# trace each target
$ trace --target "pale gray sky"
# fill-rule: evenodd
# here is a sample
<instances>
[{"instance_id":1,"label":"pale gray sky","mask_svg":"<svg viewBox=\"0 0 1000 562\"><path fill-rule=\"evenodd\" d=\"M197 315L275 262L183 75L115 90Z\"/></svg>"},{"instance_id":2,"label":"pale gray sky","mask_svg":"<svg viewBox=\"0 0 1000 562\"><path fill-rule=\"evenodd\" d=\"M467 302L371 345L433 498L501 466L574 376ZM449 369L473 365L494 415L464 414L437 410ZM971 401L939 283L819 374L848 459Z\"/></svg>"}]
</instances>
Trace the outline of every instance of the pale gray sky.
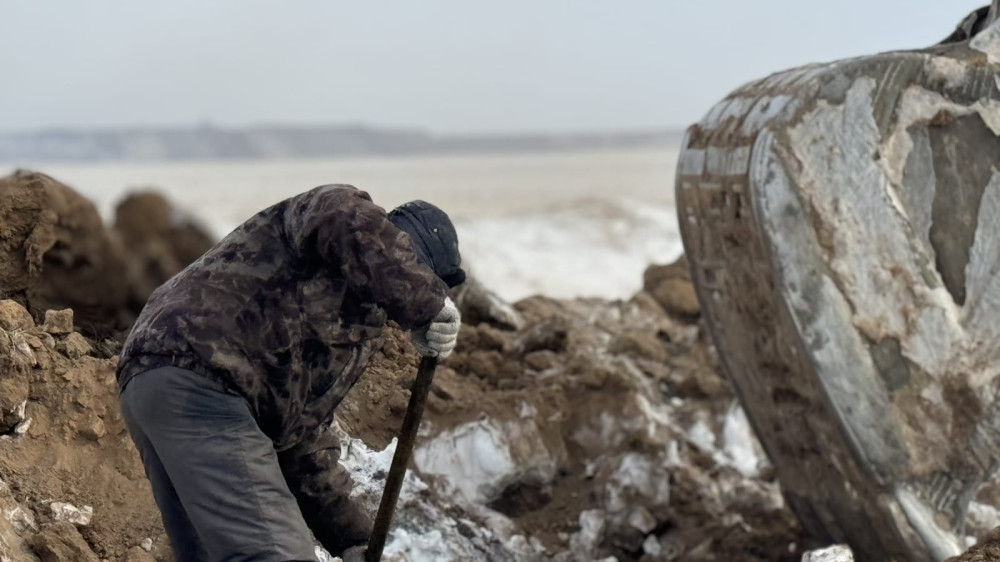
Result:
<instances>
[{"instance_id":1,"label":"pale gray sky","mask_svg":"<svg viewBox=\"0 0 1000 562\"><path fill-rule=\"evenodd\" d=\"M228 126L261 123L358 123L425 128L435 132L566 131L663 128L688 125L733 88L750 79L796 65L889 50L927 46L945 37L963 16L988 0L490 0L372 0L347 2L324 0L175 0L155 2L128 0L0 0L0 131L13 131L57 126L188 125L207 120Z\"/></svg>"}]
</instances>

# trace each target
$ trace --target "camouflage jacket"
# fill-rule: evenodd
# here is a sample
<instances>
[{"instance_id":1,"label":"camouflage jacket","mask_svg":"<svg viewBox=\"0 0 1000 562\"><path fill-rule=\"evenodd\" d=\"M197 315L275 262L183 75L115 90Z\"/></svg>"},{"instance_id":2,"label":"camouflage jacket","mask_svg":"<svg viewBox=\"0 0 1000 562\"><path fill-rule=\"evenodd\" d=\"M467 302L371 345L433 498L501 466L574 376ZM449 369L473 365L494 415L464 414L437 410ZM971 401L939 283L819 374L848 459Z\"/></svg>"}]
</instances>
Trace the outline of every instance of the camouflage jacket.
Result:
<instances>
[{"instance_id":1,"label":"camouflage jacket","mask_svg":"<svg viewBox=\"0 0 1000 562\"><path fill-rule=\"evenodd\" d=\"M280 451L293 447L316 428L331 419L334 411L381 345L384 325L392 319L408 330L428 323L443 306L448 287L427 267L418 263L411 239L388 220L385 211L373 203L367 193L345 185L326 185L286 200L250 218L206 254L154 292L144 308L122 350L117 373L120 389L135 375L162 366L175 366L217 378L248 400L260 426Z\"/></svg>"}]
</instances>

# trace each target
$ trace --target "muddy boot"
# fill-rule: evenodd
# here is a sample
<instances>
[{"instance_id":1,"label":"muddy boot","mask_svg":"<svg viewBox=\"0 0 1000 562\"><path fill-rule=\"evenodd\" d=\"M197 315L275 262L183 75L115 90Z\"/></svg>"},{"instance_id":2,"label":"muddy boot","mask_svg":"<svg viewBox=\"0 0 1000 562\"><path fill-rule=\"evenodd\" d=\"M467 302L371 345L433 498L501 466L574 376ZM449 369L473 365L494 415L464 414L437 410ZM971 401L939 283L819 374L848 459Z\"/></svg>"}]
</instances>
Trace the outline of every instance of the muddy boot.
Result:
<instances>
[{"instance_id":1,"label":"muddy boot","mask_svg":"<svg viewBox=\"0 0 1000 562\"><path fill-rule=\"evenodd\" d=\"M941 560L962 550L967 506L1000 463L1000 405L996 401L1000 345L1000 114L995 77L1000 70L1000 24L992 23L969 41L917 51L885 54L783 72L739 88L689 131L682 146L676 186L677 204L684 241L698 293L726 371L778 473L786 499L811 534L830 543L849 542L860 560Z\"/></svg>"}]
</instances>

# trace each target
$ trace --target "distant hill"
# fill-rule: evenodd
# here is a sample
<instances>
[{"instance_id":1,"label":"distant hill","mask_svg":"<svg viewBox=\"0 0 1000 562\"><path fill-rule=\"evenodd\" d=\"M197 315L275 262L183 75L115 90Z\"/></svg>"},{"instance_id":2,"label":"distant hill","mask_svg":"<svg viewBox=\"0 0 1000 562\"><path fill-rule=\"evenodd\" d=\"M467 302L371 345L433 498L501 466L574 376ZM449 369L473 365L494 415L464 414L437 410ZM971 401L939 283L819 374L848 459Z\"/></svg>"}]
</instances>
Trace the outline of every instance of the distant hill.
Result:
<instances>
[{"instance_id":1,"label":"distant hill","mask_svg":"<svg viewBox=\"0 0 1000 562\"><path fill-rule=\"evenodd\" d=\"M201 127L185 128L139 128L96 130L50 130L15 133L0 133L0 162L12 164L52 161L69 162L123 162L189 160L311 158L363 155L390 155L432 153L559 150L564 149L653 145L679 141L681 132L669 130L638 132L572 134L558 135L546 134L434 135L418 130L375 128L360 126L264 126L241 128Z\"/></svg>"}]
</instances>

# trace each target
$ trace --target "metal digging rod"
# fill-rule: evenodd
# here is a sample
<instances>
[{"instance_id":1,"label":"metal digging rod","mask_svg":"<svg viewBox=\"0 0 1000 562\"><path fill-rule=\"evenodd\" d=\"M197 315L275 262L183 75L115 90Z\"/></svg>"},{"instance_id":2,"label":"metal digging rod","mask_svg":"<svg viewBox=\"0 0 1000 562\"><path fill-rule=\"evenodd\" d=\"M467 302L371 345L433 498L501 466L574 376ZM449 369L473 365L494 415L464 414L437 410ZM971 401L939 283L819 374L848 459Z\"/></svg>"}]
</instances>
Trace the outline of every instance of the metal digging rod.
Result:
<instances>
[{"instance_id":1,"label":"metal digging rod","mask_svg":"<svg viewBox=\"0 0 1000 562\"><path fill-rule=\"evenodd\" d=\"M415 442L422 414L432 382L438 359L434 357L425 357L421 360L416 378L411 390L411 395L401 429L377 515L366 555L366 562L380 562L397 502Z\"/></svg>"}]
</instances>

